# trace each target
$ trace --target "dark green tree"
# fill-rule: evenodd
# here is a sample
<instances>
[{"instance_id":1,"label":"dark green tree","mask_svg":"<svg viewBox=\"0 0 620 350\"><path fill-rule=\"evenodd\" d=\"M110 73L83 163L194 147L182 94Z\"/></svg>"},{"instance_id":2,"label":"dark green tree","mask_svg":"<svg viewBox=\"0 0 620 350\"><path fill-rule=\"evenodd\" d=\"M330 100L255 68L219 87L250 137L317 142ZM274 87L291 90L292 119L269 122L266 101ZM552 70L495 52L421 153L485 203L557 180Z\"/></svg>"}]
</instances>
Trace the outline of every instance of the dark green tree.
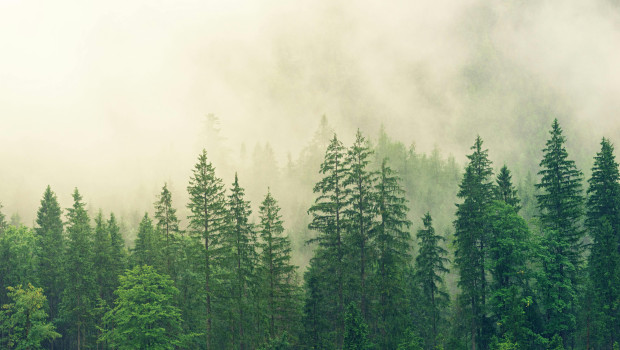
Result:
<instances>
[{"instance_id":1,"label":"dark green tree","mask_svg":"<svg viewBox=\"0 0 620 350\"><path fill-rule=\"evenodd\" d=\"M496 199L500 200L513 207L517 213L521 208L520 201L517 195L517 191L514 187L512 181L512 176L509 170L505 164L500 170L498 174L496 179L497 187L495 188L496 192Z\"/></svg>"},{"instance_id":2,"label":"dark green tree","mask_svg":"<svg viewBox=\"0 0 620 350\"><path fill-rule=\"evenodd\" d=\"M593 288L592 292L594 296L592 303L594 305L596 324L602 339L600 346L610 349L620 333L620 182L620 175L614 153L614 147L607 139L603 138L600 152L595 156L592 171L592 175L589 181L586 225L592 239L591 251L589 257L589 274Z\"/></svg>"},{"instance_id":3,"label":"dark green tree","mask_svg":"<svg viewBox=\"0 0 620 350\"><path fill-rule=\"evenodd\" d=\"M168 276L159 274L153 267L144 265L135 267L120 277L120 287L114 292L117 296L115 307L105 315L105 323L112 326L105 331L100 339L109 343L117 349L176 349L183 346L186 337L183 333L181 326L182 322L179 309L173 303L177 290Z\"/></svg>"},{"instance_id":4,"label":"dark green tree","mask_svg":"<svg viewBox=\"0 0 620 350\"><path fill-rule=\"evenodd\" d=\"M127 252L125 246L125 242L121 233L119 225L114 214L111 213L106 225L109 236L110 247L109 248L109 267L106 279L109 283L108 288L108 294L110 290L114 291L118 287L119 281L119 276L124 273L127 266Z\"/></svg>"},{"instance_id":5,"label":"dark green tree","mask_svg":"<svg viewBox=\"0 0 620 350\"><path fill-rule=\"evenodd\" d=\"M0 203L0 235L7 229L8 225L8 224L6 221L6 217L2 211L3 206L1 202Z\"/></svg>"},{"instance_id":6,"label":"dark green tree","mask_svg":"<svg viewBox=\"0 0 620 350\"><path fill-rule=\"evenodd\" d=\"M164 237L159 238L161 239L163 247L163 254L165 266L165 272L172 277L173 281L176 281L176 273L174 270L175 263L174 248L175 239L179 233L179 221L176 215L176 210L172 204L172 195L167 186L167 183L165 183L160 194L155 203L155 212L156 228L159 235Z\"/></svg>"},{"instance_id":7,"label":"dark green tree","mask_svg":"<svg viewBox=\"0 0 620 350\"><path fill-rule=\"evenodd\" d=\"M362 314L366 320L369 316L369 297L373 294L367 281L372 272L370 262L376 259L374 255L374 238L372 229L376 215L373 206L375 200L374 197L375 173L370 171L368 167L373 153L368 142L358 129L354 144L348 149L345 161L345 166L348 170L344 183L346 187L346 200L345 219L347 223L345 258L352 271L346 274L348 278L348 299L359 303Z\"/></svg>"},{"instance_id":8,"label":"dark green tree","mask_svg":"<svg viewBox=\"0 0 620 350\"><path fill-rule=\"evenodd\" d=\"M377 343L384 349L394 349L399 340L397 335L404 334L409 325L408 314L407 310L409 305L407 298L407 268L410 264L411 259L410 250L410 235L408 230L412 223L407 218L407 209L404 191L401 187L399 178L391 169L384 158L375 188L375 205L374 209L378 214L377 222L373 229L373 235L376 241L376 272L373 280L374 288L378 296L378 303L376 307L378 334Z\"/></svg>"},{"instance_id":9,"label":"dark green tree","mask_svg":"<svg viewBox=\"0 0 620 350\"><path fill-rule=\"evenodd\" d=\"M368 327L358 307L355 303L350 303L345 314L345 328L344 343L343 350L366 350L371 348L371 344L368 339L369 332Z\"/></svg>"},{"instance_id":10,"label":"dark green tree","mask_svg":"<svg viewBox=\"0 0 620 350\"><path fill-rule=\"evenodd\" d=\"M204 242L204 271L205 275L204 284L206 310L205 337L207 350L212 349L212 324L213 320L212 309L212 298L215 290L213 275L214 263L221 259L221 251L222 235L226 225L226 204L222 180L215 175L215 170L212 164L207 161L207 153L203 149L193 170L188 189L190 200L188 207L191 213L188 217L190 221L190 230L193 235Z\"/></svg>"},{"instance_id":11,"label":"dark green tree","mask_svg":"<svg viewBox=\"0 0 620 350\"><path fill-rule=\"evenodd\" d=\"M345 164L346 150L335 134L326 151L324 160L320 168L320 172L324 177L314 186L314 192L318 195L308 212L311 216L312 220L308 227L318 233L317 237L309 241L318 243L314 256L310 262L308 278L313 278L312 283L306 278L307 288L318 288L309 290L309 296L321 299L320 303L310 299L305 301L313 306L307 306L306 320L304 324L309 328L306 332L310 338L318 339L329 348L342 349L344 329L344 249L343 238L346 227L344 213L346 206L346 189L345 185L346 177L348 171ZM318 322L318 318L325 318L326 322ZM321 328L311 328L315 326L321 326Z\"/></svg>"},{"instance_id":12,"label":"dark green tree","mask_svg":"<svg viewBox=\"0 0 620 350\"><path fill-rule=\"evenodd\" d=\"M439 243L445 239L436 233L432 225L432 219L430 213L426 213L422 219L424 227L417 232L419 250L415 265L416 279L419 285L424 299L422 303L425 319L421 324L423 325L427 324L431 327L422 327L428 331L423 332L426 340L427 348L434 348L437 346L438 334L438 324L440 320L442 308L446 305L449 298L448 294L442 289L443 283L443 275L449 272L445 265L449 260L446 258L447 252Z\"/></svg>"},{"instance_id":13,"label":"dark green tree","mask_svg":"<svg viewBox=\"0 0 620 350\"><path fill-rule=\"evenodd\" d=\"M88 346L89 337L94 333L92 314L97 297L95 285L92 248L93 242L89 216L81 197L76 187L73 194L74 205L67 209L67 238L65 254L64 275L65 288L62 296L61 313L70 333L76 338L71 347L75 347L79 350Z\"/></svg>"},{"instance_id":14,"label":"dark green tree","mask_svg":"<svg viewBox=\"0 0 620 350\"><path fill-rule=\"evenodd\" d=\"M260 268L263 274L263 290L267 303L266 316L269 326L269 339L275 339L285 333L291 334L297 331L297 326L300 322L298 305L296 299L299 295L296 284L295 266L291 262L291 246L288 237L284 235L284 229L279 206L269 191L259 209L260 223L259 229L261 240L260 246L261 252Z\"/></svg>"},{"instance_id":15,"label":"dark green tree","mask_svg":"<svg viewBox=\"0 0 620 350\"><path fill-rule=\"evenodd\" d=\"M155 232L152 221L147 213L145 213L139 225L137 236L133 250L133 261L134 265L146 265L153 266L161 272L160 257L160 242Z\"/></svg>"},{"instance_id":16,"label":"dark green tree","mask_svg":"<svg viewBox=\"0 0 620 350\"><path fill-rule=\"evenodd\" d=\"M491 328L487 315L487 272L485 266L485 258L487 246L488 230L486 219L486 213L489 205L493 199L493 188L491 163L488 158L488 151L482 148L482 140L478 135L472 148L473 153L467 156L469 160L457 197L462 199L463 203L457 204L455 227L455 264L459 271L459 279L458 284L470 307L468 318L470 324L471 346L472 350L479 348L487 349Z\"/></svg>"},{"instance_id":17,"label":"dark green tree","mask_svg":"<svg viewBox=\"0 0 620 350\"><path fill-rule=\"evenodd\" d=\"M38 268L37 266L39 284L43 289L47 297L49 304L49 316L52 321L59 316L58 310L63 288L62 261L64 246L63 225L61 217L62 212L55 193L47 186L42 198L40 207L37 213L35 230L37 237L37 246Z\"/></svg>"},{"instance_id":18,"label":"dark green tree","mask_svg":"<svg viewBox=\"0 0 620 350\"><path fill-rule=\"evenodd\" d=\"M549 338L558 333L566 346L575 328L576 315L577 288L583 250L582 240L583 232L581 225L583 199L582 194L582 174L576 167L574 161L568 159L568 154L565 147L565 138L556 118L550 132L550 138L546 143L539 173L541 180L536 186L540 191L537 198L544 238L542 242L542 266L543 272L539 281L539 290L542 294L546 333Z\"/></svg>"}]
</instances>

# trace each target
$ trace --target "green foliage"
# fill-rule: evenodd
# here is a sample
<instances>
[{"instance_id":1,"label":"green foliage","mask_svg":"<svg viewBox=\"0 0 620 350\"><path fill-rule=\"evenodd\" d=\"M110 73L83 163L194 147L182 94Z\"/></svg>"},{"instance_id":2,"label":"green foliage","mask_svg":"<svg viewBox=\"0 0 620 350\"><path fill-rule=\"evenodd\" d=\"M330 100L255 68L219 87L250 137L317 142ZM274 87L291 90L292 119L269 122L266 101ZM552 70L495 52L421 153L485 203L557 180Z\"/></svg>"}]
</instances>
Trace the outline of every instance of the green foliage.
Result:
<instances>
[{"instance_id":1,"label":"green foliage","mask_svg":"<svg viewBox=\"0 0 620 350\"><path fill-rule=\"evenodd\" d=\"M363 318L358 307L355 303L350 303L345 314L345 328L344 343L343 350L366 350L372 348L368 338L368 327Z\"/></svg>"},{"instance_id":2,"label":"green foliage","mask_svg":"<svg viewBox=\"0 0 620 350\"><path fill-rule=\"evenodd\" d=\"M568 154L564 146L565 140L557 119L553 123L549 139L544 150L539 173L541 180L536 186L541 192L537 197L544 237L542 241L543 249L541 260L543 270L539 282L543 302L546 330L546 335L559 334L566 343L575 326L575 320L578 277L582 256L583 248L582 243L583 231L580 226L583 202L581 184L582 174L576 167L574 161L568 159Z\"/></svg>"},{"instance_id":3,"label":"green foliage","mask_svg":"<svg viewBox=\"0 0 620 350\"><path fill-rule=\"evenodd\" d=\"M37 275L37 258L35 253L36 241L36 237L33 231L23 226L18 227L8 226L0 237L0 305L10 302L8 296L3 292L8 287L27 283L30 281L36 281Z\"/></svg>"},{"instance_id":4,"label":"green foliage","mask_svg":"<svg viewBox=\"0 0 620 350\"><path fill-rule=\"evenodd\" d=\"M0 337L0 345L7 349L24 350L28 350L43 349L42 342L60 337L60 334L56 332L53 324L47 321L47 315L45 311L47 300L43 292L42 288L36 288L29 283L25 290L21 284L15 287L7 287L9 300L10 299L11 303L2 305L0 312L0 329L9 336L3 340Z\"/></svg>"},{"instance_id":5,"label":"green foliage","mask_svg":"<svg viewBox=\"0 0 620 350\"><path fill-rule=\"evenodd\" d=\"M517 213L521 209L519 197L518 199L517 195L517 191L514 187L512 183L512 175L505 164L500 170L497 176L496 181L497 186L495 190L496 192L496 199L504 202L508 205L512 206Z\"/></svg>"},{"instance_id":6,"label":"green foliage","mask_svg":"<svg viewBox=\"0 0 620 350\"><path fill-rule=\"evenodd\" d=\"M424 348L423 343L424 345L424 340L420 337L415 334L411 329L408 329L404 338L402 342L398 345L397 350L423 350Z\"/></svg>"},{"instance_id":7,"label":"green foliage","mask_svg":"<svg viewBox=\"0 0 620 350\"><path fill-rule=\"evenodd\" d=\"M176 215L176 210L172 205L172 195L165 183L163 188L154 205L155 207L155 211L156 229L163 247L163 257L166 273L176 281L176 276L177 272L174 269L176 256L174 254L174 244L178 234L179 234L179 221Z\"/></svg>"},{"instance_id":8,"label":"green foliage","mask_svg":"<svg viewBox=\"0 0 620 350\"><path fill-rule=\"evenodd\" d=\"M156 267L160 272L162 269L160 252L161 254L159 237L156 233L152 221L149 217L148 213L145 213L139 225L138 233L133 251L133 265L147 265Z\"/></svg>"},{"instance_id":9,"label":"green foliage","mask_svg":"<svg viewBox=\"0 0 620 350\"><path fill-rule=\"evenodd\" d=\"M468 155L469 163L465 170L458 197L462 199L463 203L457 204L455 227L455 262L460 274L458 283L470 307L468 318L470 325L472 343L479 343L481 348L487 348L491 328L487 316L487 276L485 259L486 255L489 228L486 218L486 214L493 197L493 188L491 163L488 159L488 151L482 149L482 139L478 136L472 148L473 153Z\"/></svg>"},{"instance_id":10,"label":"green foliage","mask_svg":"<svg viewBox=\"0 0 620 350\"><path fill-rule=\"evenodd\" d=\"M119 350L128 349L174 349L183 345L186 338L182 331L180 311L173 303L174 297L178 292L169 277L157 273L153 267L144 265L135 267L120 277L120 287L114 292L117 296L114 308L105 315L104 322L111 327L105 330L100 340L106 341Z\"/></svg>"},{"instance_id":11,"label":"green foliage","mask_svg":"<svg viewBox=\"0 0 620 350\"><path fill-rule=\"evenodd\" d=\"M87 339L94 332L92 313L97 298L94 275L92 246L93 248L92 230L90 224L90 220L81 196L76 188L73 194L74 205L67 209L67 239L65 252L64 281L65 288L62 296L61 311L61 316L68 329L75 337L75 348L81 349L91 339Z\"/></svg>"},{"instance_id":12,"label":"green foliage","mask_svg":"<svg viewBox=\"0 0 620 350\"><path fill-rule=\"evenodd\" d=\"M288 340L288 333L285 331L279 336L275 338L271 339L265 344L258 349L260 350L287 350L291 349L291 345Z\"/></svg>"}]
</instances>

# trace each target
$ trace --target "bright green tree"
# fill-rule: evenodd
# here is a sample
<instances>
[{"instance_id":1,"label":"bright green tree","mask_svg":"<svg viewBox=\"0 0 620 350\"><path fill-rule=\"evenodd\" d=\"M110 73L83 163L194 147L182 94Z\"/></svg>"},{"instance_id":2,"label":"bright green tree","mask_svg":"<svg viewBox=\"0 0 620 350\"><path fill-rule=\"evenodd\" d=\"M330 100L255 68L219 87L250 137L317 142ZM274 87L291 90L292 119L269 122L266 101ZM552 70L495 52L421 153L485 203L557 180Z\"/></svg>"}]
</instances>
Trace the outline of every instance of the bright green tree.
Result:
<instances>
[{"instance_id":1,"label":"bright green tree","mask_svg":"<svg viewBox=\"0 0 620 350\"><path fill-rule=\"evenodd\" d=\"M424 332L427 348L434 348L437 346L438 334L438 324L440 321L442 308L447 304L449 296L442 288L444 282L443 275L449 272L446 266L448 259L446 258L447 252L439 243L445 238L435 233L430 213L426 213L422 220L423 224L423 228L417 231L417 236L419 249L415 264L416 278L424 299L422 303L425 319L421 324L423 329L428 330ZM431 327L423 327L426 323Z\"/></svg>"},{"instance_id":2,"label":"bright green tree","mask_svg":"<svg viewBox=\"0 0 620 350\"><path fill-rule=\"evenodd\" d=\"M479 348L483 349L487 348L491 329L487 315L487 292L488 286L485 259L487 247L488 227L486 220L486 214L488 207L493 199L493 190L491 162L488 158L488 151L482 148L482 140L478 135L472 148L473 153L467 156L469 160L458 194L464 203L457 204L455 227L455 264L459 271L459 279L458 284L469 306L468 315L468 320L470 324L470 340L472 350Z\"/></svg>"},{"instance_id":3,"label":"bright green tree","mask_svg":"<svg viewBox=\"0 0 620 350\"><path fill-rule=\"evenodd\" d=\"M21 284L25 284L31 281L36 281L38 275L37 271L38 265L35 250L37 239L34 232L24 226L16 227L12 226L8 226L0 237L0 306L9 302L9 298L4 292L7 287Z\"/></svg>"},{"instance_id":4,"label":"bright green tree","mask_svg":"<svg viewBox=\"0 0 620 350\"><path fill-rule=\"evenodd\" d=\"M373 235L376 241L376 272L373 279L374 288L378 297L378 303L376 307L377 316L378 336L377 342L383 349L393 349L398 343L399 337L393 335L404 334L409 325L408 315L407 284L407 268L410 264L410 234L408 230L412 223L407 218L408 209L406 205L405 193L400 184L400 179L390 168L386 159L384 159L375 186L375 209L378 214L377 222L373 229Z\"/></svg>"},{"instance_id":5,"label":"bright green tree","mask_svg":"<svg viewBox=\"0 0 620 350\"><path fill-rule=\"evenodd\" d=\"M27 350L43 349L42 343L60 337L59 333L55 332L55 328L53 324L47 321L48 317L45 311L47 300L43 292L42 288L36 288L29 283L26 288L22 288L22 284L15 287L7 287L8 295L11 303L2 305L0 312L0 327L3 333L9 334L5 339L0 338L0 346L6 349Z\"/></svg>"},{"instance_id":6,"label":"bright green tree","mask_svg":"<svg viewBox=\"0 0 620 350\"><path fill-rule=\"evenodd\" d=\"M173 303L177 290L168 276L159 274L152 266L143 265L135 267L120 277L120 287L114 292L117 296L114 308L105 315L104 320L110 327L105 331L100 339L106 341L119 350L128 349L176 349L183 346L185 338L181 328L182 322L179 309Z\"/></svg>"},{"instance_id":7,"label":"bright green tree","mask_svg":"<svg viewBox=\"0 0 620 350\"><path fill-rule=\"evenodd\" d=\"M539 290L542 294L546 333L550 337L558 333L566 345L575 328L576 320L577 285L581 266L583 247L582 243L583 233L581 225L583 199L582 194L582 174L576 167L574 161L568 159L568 154L565 147L565 138L556 118L550 132L550 137L544 149L539 171L540 181L536 186L541 192L537 197L540 219L544 235L541 259L543 273L539 281Z\"/></svg>"},{"instance_id":8,"label":"bright green tree","mask_svg":"<svg viewBox=\"0 0 620 350\"><path fill-rule=\"evenodd\" d=\"M601 336L601 346L611 348L620 333L620 182L620 175L614 153L614 148L610 141L603 138L600 151L596 155L589 182L586 225L592 239L591 252L589 256L589 274L593 288L592 292L594 296L592 303L594 304L597 328Z\"/></svg>"},{"instance_id":9,"label":"bright green tree","mask_svg":"<svg viewBox=\"0 0 620 350\"><path fill-rule=\"evenodd\" d=\"M215 288L214 267L221 258L222 235L226 225L226 204L222 180L215 175L215 169L211 163L207 161L207 154L204 149L199 157L192 174L188 188L190 199L188 207L191 212L190 217L190 230L193 236L203 241L204 245L204 287L206 310L205 337L207 350L212 349L212 331L213 325L212 302Z\"/></svg>"},{"instance_id":10,"label":"bright green tree","mask_svg":"<svg viewBox=\"0 0 620 350\"><path fill-rule=\"evenodd\" d=\"M64 281L65 287L62 298L61 309L62 317L70 333L74 336L75 343L71 344L79 350L88 346L88 338L94 330L92 326L92 313L97 297L94 276L92 245L92 229L90 225L90 219L81 196L76 187L73 194L74 205L67 209L67 241L65 247Z\"/></svg>"}]
</instances>

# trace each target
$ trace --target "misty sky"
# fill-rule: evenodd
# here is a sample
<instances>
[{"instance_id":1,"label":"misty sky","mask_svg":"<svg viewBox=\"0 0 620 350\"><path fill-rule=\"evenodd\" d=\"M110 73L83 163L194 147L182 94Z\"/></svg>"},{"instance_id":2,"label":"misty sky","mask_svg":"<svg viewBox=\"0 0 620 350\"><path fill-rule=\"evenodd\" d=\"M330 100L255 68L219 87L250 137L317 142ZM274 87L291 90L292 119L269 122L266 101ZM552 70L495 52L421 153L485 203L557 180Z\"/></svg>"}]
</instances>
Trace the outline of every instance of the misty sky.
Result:
<instances>
[{"instance_id":1,"label":"misty sky","mask_svg":"<svg viewBox=\"0 0 620 350\"><path fill-rule=\"evenodd\" d=\"M270 141L280 161L290 152L294 156L308 143L323 113L346 141L357 127L373 136L382 123L390 135L425 152L437 147L461 160L478 132L486 140L492 159L521 161L531 154L519 148L534 143L536 151L542 147L550 121L556 116L573 137L574 153L592 156L600 137L607 136L618 145L620 136L620 7L607 0L493 1L489 0L351 1L200 1L178 0L38 1L0 0L0 200L8 217L16 211L30 225L44 189L49 183L58 194L63 207L70 206L70 193L77 185L89 204L109 210L148 209L163 181L169 181L177 192L184 190L204 136L201 132L206 114L212 113L221 119L222 134L233 151L243 142L250 148L258 142Z\"/></svg>"}]
</instances>

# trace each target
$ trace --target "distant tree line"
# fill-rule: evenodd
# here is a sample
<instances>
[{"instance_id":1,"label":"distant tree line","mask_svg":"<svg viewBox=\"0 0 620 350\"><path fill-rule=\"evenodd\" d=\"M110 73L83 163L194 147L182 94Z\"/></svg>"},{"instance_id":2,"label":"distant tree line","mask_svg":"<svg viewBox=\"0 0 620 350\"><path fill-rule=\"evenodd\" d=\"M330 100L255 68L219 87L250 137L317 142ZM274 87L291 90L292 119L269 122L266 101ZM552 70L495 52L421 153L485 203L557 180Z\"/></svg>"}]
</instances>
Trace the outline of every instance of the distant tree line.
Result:
<instances>
[{"instance_id":1,"label":"distant tree line","mask_svg":"<svg viewBox=\"0 0 620 350\"><path fill-rule=\"evenodd\" d=\"M8 222L0 211L0 348L7 349L419 349L618 349L620 338L620 175L612 143L603 137L585 190L584 177L566 150L564 133L555 119L539 165L538 178L516 186L506 164L495 173L482 139L476 137L463 174L451 178L454 166L426 171L424 158L391 141L383 133L375 146L359 130L352 145L346 147L334 133L326 143L312 191L314 200L307 210L308 225L304 247L295 249L286 231L279 203L267 187L256 217L237 173L229 186L225 185L204 151L199 155L188 184L188 225L183 229L166 183L155 200L152 215L144 213L132 248L127 249L117 216L100 212L91 217L79 191L75 188L72 207L63 210L49 185L44 192L33 228ZM413 225L409 209L413 207L452 208L452 235L437 227L429 210ZM292 258L302 248L313 253L301 277ZM418 179L430 175L438 188L412 188ZM443 191L454 191L458 203L442 203ZM326 127L318 139L325 139Z\"/></svg>"}]
</instances>

